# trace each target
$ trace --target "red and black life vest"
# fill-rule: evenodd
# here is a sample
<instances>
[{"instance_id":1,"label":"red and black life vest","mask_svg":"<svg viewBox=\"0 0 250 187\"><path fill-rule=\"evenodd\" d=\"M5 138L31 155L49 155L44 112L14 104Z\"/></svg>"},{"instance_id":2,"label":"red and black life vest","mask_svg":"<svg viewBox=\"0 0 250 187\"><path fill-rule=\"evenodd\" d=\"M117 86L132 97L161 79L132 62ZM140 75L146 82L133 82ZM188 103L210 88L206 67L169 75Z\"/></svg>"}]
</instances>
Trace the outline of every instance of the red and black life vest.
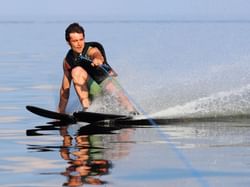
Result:
<instances>
[{"instance_id":1,"label":"red and black life vest","mask_svg":"<svg viewBox=\"0 0 250 187\"><path fill-rule=\"evenodd\" d=\"M98 83L100 83L108 77L111 76L115 76L117 75L111 67L107 62L107 61L104 49L102 45L100 43L96 42L85 42L85 45L82 53L78 55L76 55L74 54L72 49L69 50L66 56L66 67L71 71L74 67L79 66L80 66L85 69L92 78ZM91 59L87 56L87 52L90 47L97 47L100 51L101 52L103 57L104 57L104 64L99 67L93 67L91 64Z\"/></svg>"}]
</instances>

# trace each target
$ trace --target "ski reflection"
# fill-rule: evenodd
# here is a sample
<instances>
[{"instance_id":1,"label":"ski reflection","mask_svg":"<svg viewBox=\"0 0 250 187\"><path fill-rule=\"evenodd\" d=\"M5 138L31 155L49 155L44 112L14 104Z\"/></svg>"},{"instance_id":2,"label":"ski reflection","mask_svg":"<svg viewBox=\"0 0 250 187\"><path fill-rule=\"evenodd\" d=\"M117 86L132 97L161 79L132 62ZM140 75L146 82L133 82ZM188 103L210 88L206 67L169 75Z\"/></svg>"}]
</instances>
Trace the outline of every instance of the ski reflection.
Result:
<instances>
[{"instance_id":1,"label":"ski reflection","mask_svg":"<svg viewBox=\"0 0 250 187\"><path fill-rule=\"evenodd\" d=\"M112 161L114 159L118 159L125 156L129 153L129 145L126 143L125 145L121 142L126 142L130 141L133 134L134 130L129 128L123 129L100 127L93 125L88 125L80 127L72 134L69 130L70 125L64 123L59 121L54 122L48 122L49 125L37 126L33 129L28 129L26 132L27 136L44 136L48 135L48 132L58 131L62 139L62 145L50 146L42 145L28 145L28 149L39 152L54 151L58 151L62 159L66 161L67 165L64 171L55 174L64 175L67 180L62 184L65 186L75 187L85 185L83 184L102 185L108 183L108 182L101 179L103 175L108 175L113 166ZM51 175L56 173L54 172L48 172L43 174Z\"/></svg>"}]
</instances>

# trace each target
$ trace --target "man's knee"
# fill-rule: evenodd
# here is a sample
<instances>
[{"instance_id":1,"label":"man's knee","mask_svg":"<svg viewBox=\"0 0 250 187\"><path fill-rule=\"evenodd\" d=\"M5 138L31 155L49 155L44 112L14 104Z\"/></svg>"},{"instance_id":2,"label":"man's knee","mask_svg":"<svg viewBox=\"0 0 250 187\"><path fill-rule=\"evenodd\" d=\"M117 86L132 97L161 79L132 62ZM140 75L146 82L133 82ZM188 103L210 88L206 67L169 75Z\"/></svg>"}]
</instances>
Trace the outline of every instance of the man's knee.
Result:
<instances>
[{"instance_id":1,"label":"man's knee","mask_svg":"<svg viewBox=\"0 0 250 187\"><path fill-rule=\"evenodd\" d=\"M88 78L88 73L81 67L76 67L72 69L71 75L74 83L81 84L83 84L87 82Z\"/></svg>"}]
</instances>

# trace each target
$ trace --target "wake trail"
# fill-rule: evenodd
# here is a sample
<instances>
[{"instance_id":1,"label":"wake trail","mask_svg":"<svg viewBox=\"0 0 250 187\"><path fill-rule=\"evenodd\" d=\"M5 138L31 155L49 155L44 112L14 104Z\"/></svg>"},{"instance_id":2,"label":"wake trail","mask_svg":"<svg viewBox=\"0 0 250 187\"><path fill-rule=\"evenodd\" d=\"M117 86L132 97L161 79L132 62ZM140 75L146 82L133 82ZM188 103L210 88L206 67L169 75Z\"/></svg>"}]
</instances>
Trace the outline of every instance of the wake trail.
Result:
<instances>
[{"instance_id":1,"label":"wake trail","mask_svg":"<svg viewBox=\"0 0 250 187\"><path fill-rule=\"evenodd\" d=\"M225 92L221 92L189 102L185 104L181 105L177 105L173 107L158 112L151 115L151 116L156 118L191 117L202 117L223 116L244 115L250 113L250 84L238 89Z\"/></svg>"}]
</instances>

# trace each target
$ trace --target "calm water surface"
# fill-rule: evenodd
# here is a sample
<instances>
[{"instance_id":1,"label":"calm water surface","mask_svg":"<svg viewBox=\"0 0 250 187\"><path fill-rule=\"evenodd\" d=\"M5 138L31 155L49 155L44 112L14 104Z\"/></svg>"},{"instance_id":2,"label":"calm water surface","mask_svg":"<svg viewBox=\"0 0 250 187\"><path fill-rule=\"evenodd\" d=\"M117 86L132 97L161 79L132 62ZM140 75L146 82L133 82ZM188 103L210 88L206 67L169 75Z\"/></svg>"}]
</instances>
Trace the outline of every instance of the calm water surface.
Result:
<instances>
[{"instance_id":1,"label":"calm water surface","mask_svg":"<svg viewBox=\"0 0 250 187\"><path fill-rule=\"evenodd\" d=\"M114 129L98 127L85 124L78 124L70 125L52 122L47 119L33 115L25 110L25 105L35 105L51 109L55 109L58 99L58 89L61 79L61 67L62 59L67 49L63 34L68 22L0 22L1 31L0 42L2 43L0 53L0 145L1 149L0 158L0 186L7 187L36 186L86 186L90 185L119 186L250 186L250 127L248 119L235 120L231 122L203 122L153 125L146 128L134 128ZM143 109L147 113L157 113L163 117L187 115L216 114L240 114L249 112L249 56L250 48L248 35L250 30L250 25L246 23L159 23L145 22L141 23L115 22L82 22L88 31L87 36L88 40L98 40L105 44L110 61L120 75L120 81L130 95ZM73 110L75 98L73 94L70 105Z\"/></svg>"}]
</instances>

